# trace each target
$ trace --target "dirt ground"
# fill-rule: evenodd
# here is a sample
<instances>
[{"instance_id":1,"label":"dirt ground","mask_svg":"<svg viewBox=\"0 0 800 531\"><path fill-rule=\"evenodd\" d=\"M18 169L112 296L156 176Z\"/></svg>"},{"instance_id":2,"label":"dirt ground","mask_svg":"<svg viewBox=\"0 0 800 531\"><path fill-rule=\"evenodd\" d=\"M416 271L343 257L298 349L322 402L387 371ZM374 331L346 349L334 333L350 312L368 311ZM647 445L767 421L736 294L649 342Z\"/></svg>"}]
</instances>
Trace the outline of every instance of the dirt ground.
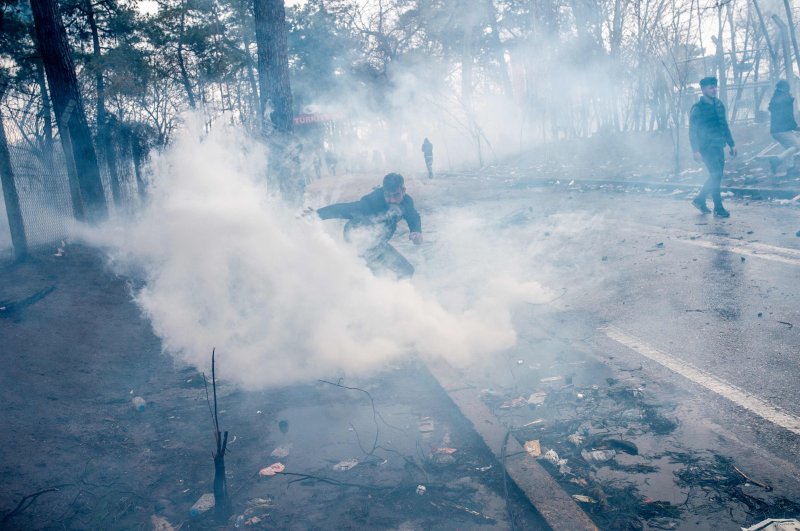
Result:
<instances>
[{"instance_id":1,"label":"dirt ground","mask_svg":"<svg viewBox=\"0 0 800 531\"><path fill-rule=\"evenodd\" d=\"M192 368L178 366L161 351L161 344L130 298L132 280L111 275L96 251L70 245L63 256L54 256L54 249L41 249L23 264L4 264L0 280L0 323L5 365L0 375L0 398L5 404L0 508L3 529L149 529L168 524L178 530L228 527L310 529L417 529L546 528L541 518L505 475L496 460L421 364L409 362L365 382L339 380L260 393L242 392L225 383L225 352L217 350L221 430L228 430L227 480L233 508L229 521L216 523L211 510L192 519L189 508L213 486L213 430L202 375ZM259 477L259 469L281 461L286 472L272 477ZM359 464L348 470L335 470L335 464L355 458ZM141 413L131 405L135 395L147 400ZM447 454L437 448L456 448L456 453ZM361 389L347 390L333 383Z\"/></svg>"}]
</instances>

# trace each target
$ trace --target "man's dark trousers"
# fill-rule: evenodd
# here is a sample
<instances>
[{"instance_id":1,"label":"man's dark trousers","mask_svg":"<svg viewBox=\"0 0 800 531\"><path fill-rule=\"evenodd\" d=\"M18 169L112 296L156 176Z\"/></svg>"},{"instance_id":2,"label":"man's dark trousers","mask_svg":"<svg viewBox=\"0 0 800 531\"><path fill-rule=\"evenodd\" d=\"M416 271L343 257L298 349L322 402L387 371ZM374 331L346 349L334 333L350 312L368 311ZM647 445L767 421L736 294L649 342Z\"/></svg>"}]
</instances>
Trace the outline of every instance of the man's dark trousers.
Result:
<instances>
[{"instance_id":1,"label":"man's dark trousers","mask_svg":"<svg viewBox=\"0 0 800 531\"><path fill-rule=\"evenodd\" d=\"M701 150L702 158L709 172L709 177L698 194L697 199L704 202L710 193L716 210L723 210L720 188L723 175L725 160L724 147L706 147Z\"/></svg>"}]
</instances>

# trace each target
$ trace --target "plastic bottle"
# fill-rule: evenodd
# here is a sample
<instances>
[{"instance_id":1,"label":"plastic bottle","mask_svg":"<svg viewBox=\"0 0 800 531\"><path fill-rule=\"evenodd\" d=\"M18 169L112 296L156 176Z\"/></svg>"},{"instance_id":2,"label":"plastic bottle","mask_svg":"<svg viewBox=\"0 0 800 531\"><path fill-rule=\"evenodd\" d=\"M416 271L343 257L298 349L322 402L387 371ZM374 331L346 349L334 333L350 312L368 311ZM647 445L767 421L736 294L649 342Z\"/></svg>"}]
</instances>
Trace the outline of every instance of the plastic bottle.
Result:
<instances>
[{"instance_id":1,"label":"plastic bottle","mask_svg":"<svg viewBox=\"0 0 800 531\"><path fill-rule=\"evenodd\" d=\"M193 517L197 517L214 507L215 503L214 493L205 493L200 497L190 509L190 515Z\"/></svg>"},{"instance_id":2,"label":"plastic bottle","mask_svg":"<svg viewBox=\"0 0 800 531\"><path fill-rule=\"evenodd\" d=\"M146 403L145 399L139 396L137 396L132 399L132 404L135 410L141 412L145 411Z\"/></svg>"}]
</instances>

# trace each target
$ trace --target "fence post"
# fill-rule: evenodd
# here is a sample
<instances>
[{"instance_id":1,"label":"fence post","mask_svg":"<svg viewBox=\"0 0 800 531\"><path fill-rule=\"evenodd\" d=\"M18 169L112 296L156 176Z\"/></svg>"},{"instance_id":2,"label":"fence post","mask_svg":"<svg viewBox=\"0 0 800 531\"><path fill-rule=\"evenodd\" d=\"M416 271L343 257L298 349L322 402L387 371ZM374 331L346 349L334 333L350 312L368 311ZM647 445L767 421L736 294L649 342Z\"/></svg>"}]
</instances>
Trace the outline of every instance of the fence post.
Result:
<instances>
[{"instance_id":1,"label":"fence post","mask_svg":"<svg viewBox=\"0 0 800 531\"><path fill-rule=\"evenodd\" d=\"M27 243L24 226L24 222L20 207L19 198L14 178L8 145L3 123L2 115L0 115L0 179L2 183L3 192L12 241L15 259L19 260L27 255Z\"/></svg>"}]
</instances>

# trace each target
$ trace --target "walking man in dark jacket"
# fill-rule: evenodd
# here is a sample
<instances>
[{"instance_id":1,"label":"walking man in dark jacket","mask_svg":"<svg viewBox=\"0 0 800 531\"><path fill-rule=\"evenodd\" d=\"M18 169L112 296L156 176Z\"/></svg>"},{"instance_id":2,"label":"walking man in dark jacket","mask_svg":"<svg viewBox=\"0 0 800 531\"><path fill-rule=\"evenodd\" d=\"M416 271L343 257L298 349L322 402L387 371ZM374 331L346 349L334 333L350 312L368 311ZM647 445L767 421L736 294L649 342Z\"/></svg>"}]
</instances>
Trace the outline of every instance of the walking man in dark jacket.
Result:
<instances>
[{"instance_id":1,"label":"walking man in dark jacket","mask_svg":"<svg viewBox=\"0 0 800 531\"><path fill-rule=\"evenodd\" d=\"M432 166L433 158L433 145L426 136L423 142L421 149L422 153L423 152L429 178L433 178Z\"/></svg>"},{"instance_id":2,"label":"walking man in dark jacket","mask_svg":"<svg viewBox=\"0 0 800 531\"><path fill-rule=\"evenodd\" d=\"M724 148L727 143L729 147L731 156L735 157L737 153L726 117L724 104L717 98L717 79L713 77L705 77L700 82L702 96L698 102L694 104L690 111L689 130L690 142L694 158L698 162L704 162L709 172L709 177L692 203L697 208L704 214L711 212L706 205L707 196L711 195L714 205L714 217L730 217L730 213L723 207L720 188L724 170L725 158Z\"/></svg>"},{"instance_id":3,"label":"walking man in dark jacket","mask_svg":"<svg viewBox=\"0 0 800 531\"><path fill-rule=\"evenodd\" d=\"M794 114L794 99L791 95L789 83L783 79L776 83L775 91L769 103L770 121L770 132L773 138L785 148L794 150L781 162L774 176L779 177L786 176L788 166L792 168L795 154L800 150L800 141L795 133L798 129Z\"/></svg>"},{"instance_id":4,"label":"walking man in dark jacket","mask_svg":"<svg viewBox=\"0 0 800 531\"><path fill-rule=\"evenodd\" d=\"M403 175L390 173L383 178L383 185L355 202L334 204L319 209L317 213L321 219L348 219L344 231L346 240L357 244L362 250L362 255L373 272L388 270L394 272L398 278L410 278L414 272L414 267L388 242L395 232L399 219L404 219L408 225L410 233L409 238L415 244L421 244L423 240L421 229L421 219L412 199L406 192Z\"/></svg>"}]
</instances>

